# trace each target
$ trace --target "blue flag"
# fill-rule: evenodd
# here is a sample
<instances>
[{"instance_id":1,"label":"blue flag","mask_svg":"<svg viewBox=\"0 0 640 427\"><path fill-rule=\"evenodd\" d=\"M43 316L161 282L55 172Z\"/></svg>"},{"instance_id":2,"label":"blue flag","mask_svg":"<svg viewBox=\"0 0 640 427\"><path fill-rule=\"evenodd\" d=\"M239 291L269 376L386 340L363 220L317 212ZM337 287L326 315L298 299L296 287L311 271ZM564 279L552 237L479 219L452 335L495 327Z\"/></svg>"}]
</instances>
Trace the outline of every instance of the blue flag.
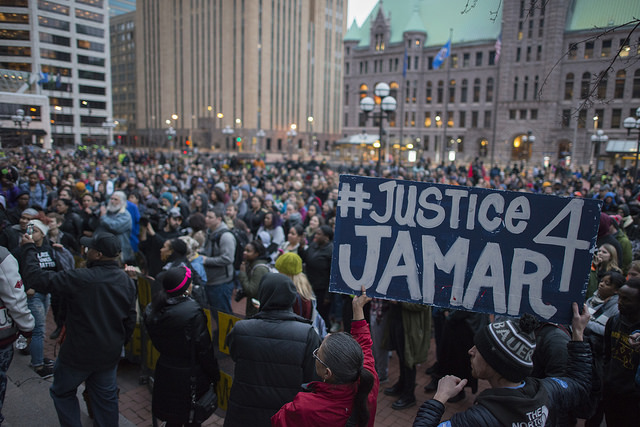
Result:
<instances>
[{"instance_id":1,"label":"blue flag","mask_svg":"<svg viewBox=\"0 0 640 427\"><path fill-rule=\"evenodd\" d=\"M437 69L441 66L445 59L449 56L451 48L451 40L449 39L446 44L442 47L436 56L433 61L433 69Z\"/></svg>"},{"instance_id":2,"label":"blue flag","mask_svg":"<svg viewBox=\"0 0 640 427\"><path fill-rule=\"evenodd\" d=\"M38 84L42 85L48 83L49 79L49 74L47 73L41 72L40 75L41 79L38 82Z\"/></svg>"}]
</instances>

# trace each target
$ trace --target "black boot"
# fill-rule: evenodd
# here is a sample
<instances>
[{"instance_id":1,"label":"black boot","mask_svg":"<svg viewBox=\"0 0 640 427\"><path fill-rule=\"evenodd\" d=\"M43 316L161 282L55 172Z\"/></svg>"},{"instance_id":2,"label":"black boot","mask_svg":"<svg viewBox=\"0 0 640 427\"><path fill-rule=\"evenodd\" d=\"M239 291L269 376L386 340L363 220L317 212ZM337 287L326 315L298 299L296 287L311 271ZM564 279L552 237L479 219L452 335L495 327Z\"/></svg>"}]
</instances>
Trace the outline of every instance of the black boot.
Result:
<instances>
[{"instance_id":1,"label":"black boot","mask_svg":"<svg viewBox=\"0 0 640 427\"><path fill-rule=\"evenodd\" d=\"M384 394L388 396L399 396L402 394L403 390L403 386L402 382L399 381L391 387L385 388L384 390Z\"/></svg>"},{"instance_id":2,"label":"black boot","mask_svg":"<svg viewBox=\"0 0 640 427\"><path fill-rule=\"evenodd\" d=\"M397 410L405 409L416 405L416 399L414 394L412 392L412 394L404 396L399 399L392 404L392 409Z\"/></svg>"}]
</instances>

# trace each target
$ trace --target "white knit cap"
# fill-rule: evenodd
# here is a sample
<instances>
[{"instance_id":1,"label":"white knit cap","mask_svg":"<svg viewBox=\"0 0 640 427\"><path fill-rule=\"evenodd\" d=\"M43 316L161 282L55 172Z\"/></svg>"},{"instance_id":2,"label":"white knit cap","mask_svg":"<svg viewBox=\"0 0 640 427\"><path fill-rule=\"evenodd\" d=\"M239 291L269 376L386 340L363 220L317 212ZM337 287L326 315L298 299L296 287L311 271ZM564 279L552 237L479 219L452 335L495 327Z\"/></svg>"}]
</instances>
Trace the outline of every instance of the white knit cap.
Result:
<instances>
[{"instance_id":1,"label":"white knit cap","mask_svg":"<svg viewBox=\"0 0 640 427\"><path fill-rule=\"evenodd\" d=\"M41 221L36 219L31 219L28 224L38 228L42 233L46 236L50 228Z\"/></svg>"}]
</instances>

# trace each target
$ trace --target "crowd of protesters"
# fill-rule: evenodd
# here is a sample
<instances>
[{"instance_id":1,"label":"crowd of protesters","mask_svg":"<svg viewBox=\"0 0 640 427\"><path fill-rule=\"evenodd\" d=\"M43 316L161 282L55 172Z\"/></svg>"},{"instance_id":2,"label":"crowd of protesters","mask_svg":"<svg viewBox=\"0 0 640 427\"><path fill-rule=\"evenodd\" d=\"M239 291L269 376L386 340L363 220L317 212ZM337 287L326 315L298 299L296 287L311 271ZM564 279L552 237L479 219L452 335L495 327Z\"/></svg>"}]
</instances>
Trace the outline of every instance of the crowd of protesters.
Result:
<instances>
[{"instance_id":1,"label":"crowd of protesters","mask_svg":"<svg viewBox=\"0 0 640 427\"><path fill-rule=\"evenodd\" d=\"M21 263L25 250L23 234L30 232L43 270L67 271L83 257L81 239L106 234L113 235L119 247L117 259L130 276L143 275L159 281L163 307L178 298L192 298L213 311L231 312L231 298L246 299L246 318L310 322L319 339L301 341L317 345L327 332L355 331L358 341L343 341L345 346L363 346L365 363L375 364L375 382L369 393L377 393L379 384L390 380L388 372L389 350L398 353L400 378L382 392L398 398L391 407L399 411L415 406L416 369L425 362L434 333L437 363L426 370L433 380L424 389L437 394L421 408L416 425L437 425L445 403L465 399L465 385L477 394L477 379L489 379L494 393L506 380L513 388L525 383L537 387L534 391L527 389L521 400L543 392L555 396L564 392L547 383L529 378L559 377L571 384L572 393L581 395L554 406L564 412L549 417L554 426L572 422L577 416L596 426L606 417L609 426L640 418L640 349L634 338L640 337L640 199L640 186L634 185L626 170L617 167L608 173L571 170L562 166L538 167L515 163L502 167L486 167L477 159L468 165L433 165L424 161L405 167L391 165L378 172L375 164L331 165L325 161L282 161L267 165L260 157L248 159L200 154L186 156L140 150L122 151L97 149L73 152L8 153L0 163L0 241ZM589 322L576 315L577 332L568 326L531 322L525 327L510 319L508 326L537 357L515 361L514 371L505 372L504 361L514 354L495 355L498 326L486 315L374 299L366 308L372 338L364 337L360 314L352 326L352 299L328 292L340 172L484 188L599 199L603 201L597 244L586 295ZM53 362L42 355L46 313L50 300L55 323L54 340L64 330L69 303L54 292L50 296L26 284L29 308L35 320L30 349L33 369L45 378L53 373ZM329 378L341 384L353 384L353 377L340 379L339 358L329 354L347 350L327 343L312 355L302 346L300 360L291 352L288 357L304 369L293 381ZM490 395L483 410L452 421L452 425L480 425L477 416L489 422L521 419L519 415L501 413ZM249 416L252 393L232 389L232 409L227 425L241 425L233 417ZM267 424L279 407L295 398L295 385L287 384L289 392L260 413ZM594 376L589 382L575 360L586 358L590 348ZM286 426L286 418L297 419L290 405L272 421ZM548 401L539 396L526 408L536 411ZM354 410L367 426L374 422L362 408ZM286 285L287 298L267 293ZM237 369L256 370L242 357ZM580 373L565 379L564 372L573 366ZM567 346L567 342L583 340L590 346ZM175 281L186 292L173 295ZM254 341L249 322L242 329ZM272 314L275 308L292 314ZM272 276L276 268L285 275ZM546 348L554 357L542 356ZM269 375L259 387L268 386Z\"/></svg>"}]
</instances>

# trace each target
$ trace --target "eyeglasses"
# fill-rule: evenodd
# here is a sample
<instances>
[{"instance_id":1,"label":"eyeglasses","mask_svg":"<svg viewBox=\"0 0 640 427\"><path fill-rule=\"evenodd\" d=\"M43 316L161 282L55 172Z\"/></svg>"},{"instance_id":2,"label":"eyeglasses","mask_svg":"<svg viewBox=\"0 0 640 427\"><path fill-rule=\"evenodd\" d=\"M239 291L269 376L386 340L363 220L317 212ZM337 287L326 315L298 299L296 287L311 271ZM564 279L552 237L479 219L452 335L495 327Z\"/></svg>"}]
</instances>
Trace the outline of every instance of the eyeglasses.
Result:
<instances>
[{"instance_id":1,"label":"eyeglasses","mask_svg":"<svg viewBox=\"0 0 640 427\"><path fill-rule=\"evenodd\" d=\"M319 348L316 348L313 352L312 354L314 359L315 359L322 364L325 368L330 369L328 365L324 362L317 356L317 351L318 353Z\"/></svg>"}]
</instances>

